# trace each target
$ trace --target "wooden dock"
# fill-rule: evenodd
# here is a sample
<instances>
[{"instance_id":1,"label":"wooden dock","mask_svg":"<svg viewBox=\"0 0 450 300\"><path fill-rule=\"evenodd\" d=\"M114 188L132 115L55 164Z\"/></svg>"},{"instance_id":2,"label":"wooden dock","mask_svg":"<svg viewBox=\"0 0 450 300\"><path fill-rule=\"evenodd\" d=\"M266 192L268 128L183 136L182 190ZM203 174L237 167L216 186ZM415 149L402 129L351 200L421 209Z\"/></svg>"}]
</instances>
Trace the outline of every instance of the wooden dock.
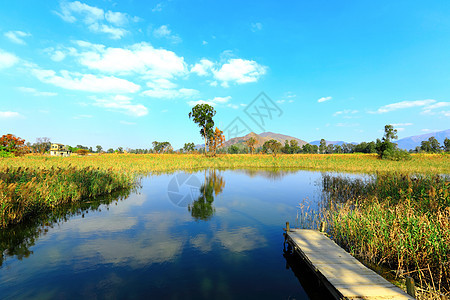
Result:
<instances>
[{"instance_id":1,"label":"wooden dock","mask_svg":"<svg viewBox=\"0 0 450 300\"><path fill-rule=\"evenodd\" d=\"M293 250L298 252L309 266L315 271L321 281L336 299L415 299L402 290L389 282L375 272L369 269L327 237L322 233L316 230L296 229L292 230L287 229L286 236L286 240L293 248Z\"/></svg>"}]
</instances>

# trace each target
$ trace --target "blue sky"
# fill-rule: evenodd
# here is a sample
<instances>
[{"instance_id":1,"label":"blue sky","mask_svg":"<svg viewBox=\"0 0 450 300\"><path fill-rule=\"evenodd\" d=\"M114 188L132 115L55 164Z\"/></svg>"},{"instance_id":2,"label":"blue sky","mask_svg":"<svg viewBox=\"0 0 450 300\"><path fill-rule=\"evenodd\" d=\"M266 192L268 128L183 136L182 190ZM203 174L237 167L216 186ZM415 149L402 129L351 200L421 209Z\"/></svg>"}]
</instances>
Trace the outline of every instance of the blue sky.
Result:
<instances>
[{"instance_id":1,"label":"blue sky","mask_svg":"<svg viewBox=\"0 0 450 300\"><path fill-rule=\"evenodd\" d=\"M309 141L321 139L355 142L370 141L382 136L384 124L393 124L399 131L399 138L448 129L450 116L450 1L190 1L1 1L0 9L0 134L12 133L33 143L37 137L50 137L52 141L72 145L113 147L150 148L152 141L170 141L175 149L187 142L202 143L197 127L187 116L195 103L210 103L216 108L215 122L225 133L227 139L238 133L270 131L294 136Z\"/></svg>"}]
</instances>

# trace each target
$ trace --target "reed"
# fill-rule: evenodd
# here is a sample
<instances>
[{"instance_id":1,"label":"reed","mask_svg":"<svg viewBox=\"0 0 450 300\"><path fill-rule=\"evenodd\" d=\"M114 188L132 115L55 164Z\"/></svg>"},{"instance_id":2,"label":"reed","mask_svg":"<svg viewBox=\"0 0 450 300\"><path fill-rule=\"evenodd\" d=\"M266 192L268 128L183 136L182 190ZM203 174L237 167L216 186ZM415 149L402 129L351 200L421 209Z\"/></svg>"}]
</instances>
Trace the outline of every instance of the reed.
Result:
<instances>
[{"instance_id":1,"label":"reed","mask_svg":"<svg viewBox=\"0 0 450 300\"><path fill-rule=\"evenodd\" d=\"M19 223L27 217L41 212L54 210L58 206L69 203L108 194L116 190L131 187L134 182L134 177L130 174L104 170L98 168L86 167L80 168L68 166L70 167L60 168L51 167L47 169L28 167L8 167L1 170L0 175L0 227L5 227L11 224Z\"/></svg>"},{"instance_id":2,"label":"reed","mask_svg":"<svg viewBox=\"0 0 450 300\"><path fill-rule=\"evenodd\" d=\"M323 214L328 224L329 232L333 239L357 257L375 264L380 264L395 270L397 275L401 277L406 275L411 276L423 287L437 294L450 292L450 182L448 176L432 175L410 175L395 173L379 174L367 180L353 179L346 177L324 175L323 186L325 195L326 209Z\"/></svg>"}]
</instances>

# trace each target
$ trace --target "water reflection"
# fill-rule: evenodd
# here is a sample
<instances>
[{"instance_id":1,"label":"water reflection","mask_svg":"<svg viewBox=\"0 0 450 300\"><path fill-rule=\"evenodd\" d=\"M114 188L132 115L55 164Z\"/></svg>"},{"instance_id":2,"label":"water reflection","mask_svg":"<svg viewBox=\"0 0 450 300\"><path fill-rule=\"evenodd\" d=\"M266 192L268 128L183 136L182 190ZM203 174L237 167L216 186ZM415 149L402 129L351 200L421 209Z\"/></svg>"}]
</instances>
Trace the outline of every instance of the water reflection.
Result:
<instances>
[{"instance_id":1,"label":"water reflection","mask_svg":"<svg viewBox=\"0 0 450 300\"><path fill-rule=\"evenodd\" d=\"M100 205L106 205L106 209L109 209L109 205L114 202L120 201L129 197L131 190L126 189L104 197L85 202L79 202L55 208L52 212L46 214L42 214L29 219L25 222L0 230L0 268L8 257L15 257L19 260L26 258L34 253L29 249L35 245L37 241L40 237L45 236L50 229L60 225L60 224L68 221L72 216L83 216L90 211L101 211Z\"/></svg>"},{"instance_id":2,"label":"water reflection","mask_svg":"<svg viewBox=\"0 0 450 300\"><path fill-rule=\"evenodd\" d=\"M201 220L205 221L211 218L215 212L215 208L213 207L214 197L222 193L225 186L225 182L223 177L215 169L213 170L205 171L205 181L201 186L199 190L200 194L198 198L191 203L188 207L192 217L197 220Z\"/></svg>"}]
</instances>

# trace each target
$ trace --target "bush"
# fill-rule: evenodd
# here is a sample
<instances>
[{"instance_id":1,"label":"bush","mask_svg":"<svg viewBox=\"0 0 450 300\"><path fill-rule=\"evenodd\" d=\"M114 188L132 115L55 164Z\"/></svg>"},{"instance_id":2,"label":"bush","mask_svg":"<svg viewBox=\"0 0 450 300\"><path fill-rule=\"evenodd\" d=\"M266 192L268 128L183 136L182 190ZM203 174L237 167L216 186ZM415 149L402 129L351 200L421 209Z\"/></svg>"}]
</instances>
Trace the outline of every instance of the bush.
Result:
<instances>
[{"instance_id":1,"label":"bush","mask_svg":"<svg viewBox=\"0 0 450 300\"><path fill-rule=\"evenodd\" d=\"M384 151L383 152L381 156L382 159L397 161L411 160L411 156L410 153L405 150L399 149L388 149Z\"/></svg>"}]
</instances>

